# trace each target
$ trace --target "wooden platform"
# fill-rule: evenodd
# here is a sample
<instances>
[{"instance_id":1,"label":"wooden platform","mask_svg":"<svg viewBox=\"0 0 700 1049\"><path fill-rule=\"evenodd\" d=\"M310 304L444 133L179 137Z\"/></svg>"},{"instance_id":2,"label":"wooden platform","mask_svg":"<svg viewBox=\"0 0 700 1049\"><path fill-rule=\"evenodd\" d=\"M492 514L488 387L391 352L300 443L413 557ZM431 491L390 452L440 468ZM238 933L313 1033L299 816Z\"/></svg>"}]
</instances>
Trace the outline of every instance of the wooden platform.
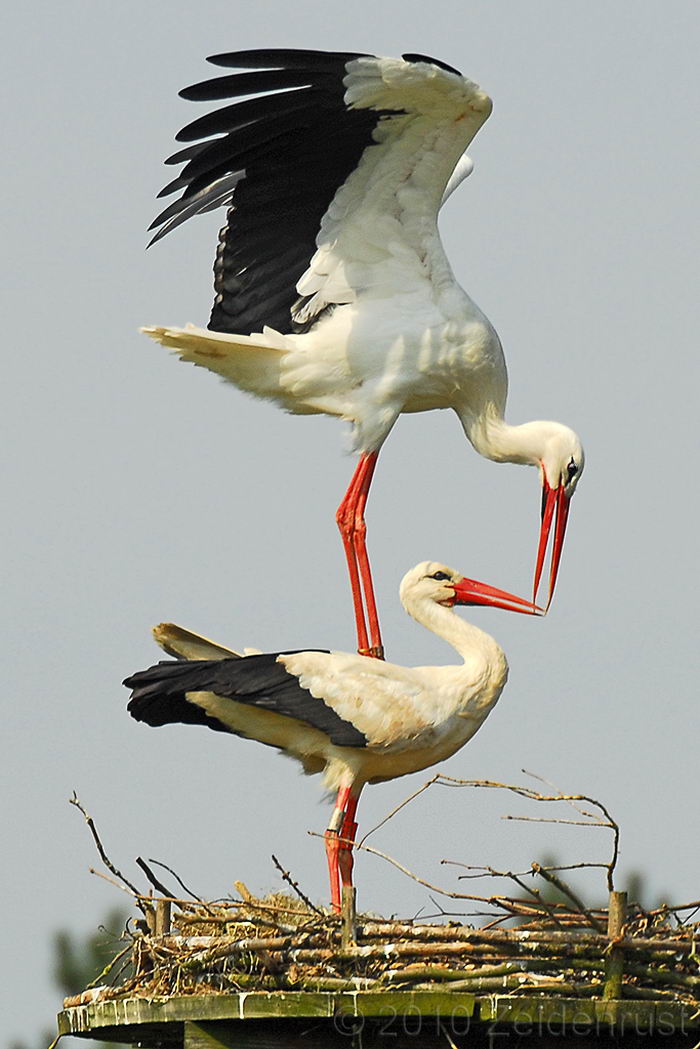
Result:
<instances>
[{"instance_id":1,"label":"wooden platform","mask_svg":"<svg viewBox=\"0 0 700 1049\"><path fill-rule=\"evenodd\" d=\"M153 1000L142 998L113 999L69 1008L58 1015L58 1030L62 1034L162 1049L323 1049L387 1047L422 1049L456 1049L506 1045L549 1047L599 1045L691 1047L700 1039L700 1016L689 1007L670 1001L607 1001L546 996L477 995L455 992L386 991L378 992L267 992L171 997Z\"/></svg>"}]
</instances>

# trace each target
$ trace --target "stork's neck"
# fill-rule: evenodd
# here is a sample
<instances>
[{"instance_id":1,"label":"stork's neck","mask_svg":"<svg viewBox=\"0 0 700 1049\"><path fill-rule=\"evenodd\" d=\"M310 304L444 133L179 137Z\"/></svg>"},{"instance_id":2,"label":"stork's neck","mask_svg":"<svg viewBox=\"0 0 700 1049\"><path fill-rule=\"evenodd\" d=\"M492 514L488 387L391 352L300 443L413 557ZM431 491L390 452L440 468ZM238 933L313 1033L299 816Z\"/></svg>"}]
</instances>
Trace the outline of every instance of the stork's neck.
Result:
<instances>
[{"instance_id":1,"label":"stork's neck","mask_svg":"<svg viewBox=\"0 0 700 1049\"><path fill-rule=\"evenodd\" d=\"M507 667L504 652L492 637L464 619L451 609L432 600L413 596L409 596L408 600L403 600L406 611L419 623L449 643L464 660L472 662L475 656L479 656L494 670Z\"/></svg>"},{"instance_id":2,"label":"stork's neck","mask_svg":"<svg viewBox=\"0 0 700 1049\"><path fill-rule=\"evenodd\" d=\"M503 418L494 405L477 414L468 409L457 412L468 438L478 453L487 458L499 462L509 462L522 464L539 465L545 457L548 445L557 437L562 428L560 424L544 421L535 421L517 425L509 425Z\"/></svg>"}]
</instances>

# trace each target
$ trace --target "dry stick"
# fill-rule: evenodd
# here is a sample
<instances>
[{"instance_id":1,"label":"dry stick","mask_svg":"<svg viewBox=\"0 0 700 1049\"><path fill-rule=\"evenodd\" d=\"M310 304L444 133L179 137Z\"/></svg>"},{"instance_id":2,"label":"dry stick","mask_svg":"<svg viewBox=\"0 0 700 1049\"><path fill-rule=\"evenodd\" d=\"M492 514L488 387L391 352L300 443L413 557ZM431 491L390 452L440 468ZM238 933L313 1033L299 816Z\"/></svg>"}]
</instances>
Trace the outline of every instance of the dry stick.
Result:
<instances>
[{"instance_id":1,"label":"dry stick","mask_svg":"<svg viewBox=\"0 0 700 1049\"><path fill-rule=\"evenodd\" d=\"M74 790L73 795L69 800L69 803L75 806L82 813L89 828L101 859L107 868L113 875L124 883L137 896L141 895L136 888L113 864L106 854L92 818L86 811L80 802Z\"/></svg>"},{"instance_id":2,"label":"dry stick","mask_svg":"<svg viewBox=\"0 0 700 1049\"><path fill-rule=\"evenodd\" d=\"M458 867L480 873L476 873L458 876L458 880L474 880L494 874L494 869L487 866L467 864L460 861L444 859L439 864ZM563 865L544 865L543 869L550 871L559 871L586 868L596 868L607 869L608 864L601 862L589 862L583 861L575 864ZM493 876L504 877L525 877L532 873L531 866L528 870L520 872L497 873ZM537 822L547 822L547 820L531 818ZM503 819L518 819L519 817L507 816ZM559 819L553 822L561 822Z\"/></svg>"},{"instance_id":3,"label":"dry stick","mask_svg":"<svg viewBox=\"0 0 700 1049\"><path fill-rule=\"evenodd\" d=\"M167 870L176 880L186 893L194 900L201 903L203 902L201 898L188 887L174 870L162 861L155 860L154 858L149 858L149 863L152 863Z\"/></svg>"},{"instance_id":4,"label":"dry stick","mask_svg":"<svg viewBox=\"0 0 700 1049\"><path fill-rule=\"evenodd\" d=\"M700 908L700 899L686 904L680 905L671 905L665 904L658 908L643 913L645 917L657 916L671 912L695 909Z\"/></svg>"},{"instance_id":5,"label":"dry stick","mask_svg":"<svg viewBox=\"0 0 700 1049\"><path fill-rule=\"evenodd\" d=\"M341 838L338 840L346 842L356 848L361 849L386 861L416 882L433 891L453 899L461 899L478 901L499 907L513 915L542 913L525 907L522 903L500 895L485 896L461 893L438 886L424 879L387 854L373 847L347 839ZM574 897L576 904L589 919L594 928L602 932L602 926L586 910L578 899ZM308 831L310 836L322 837L318 832Z\"/></svg>"},{"instance_id":6,"label":"dry stick","mask_svg":"<svg viewBox=\"0 0 700 1049\"><path fill-rule=\"evenodd\" d=\"M315 906L300 888L298 883L292 877L289 871L286 871L280 863L276 856L273 853L271 857L275 866L280 873L283 879L292 889L305 905L309 907L316 914L321 915L322 913L319 908Z\"/></svg>"},{"instance_id":7,"label":"dry stick","mask_svg":"<svg viewBox=\"0 0 700 1049\"><path fill-rule=\"evenodd\" d=\"M533 862L531 866L534 871L555 887L572 901L577 909L584 914L593 927L600 932L604 932L604 926L590 911L581 900L565 882L548 869L543 867L537 863Z\"/></svg>"},{"instance_id":8,"label":"dry stick","mask_svg":"<svg viewBox=\"0 0 700 1049\"><path fill-rule=\"evenodd\" d=\"M276 913L294 915L298 917L300 912L297 908L287 907L281 905L265 904L259 901L239 901L231 899L225 905L240 908L248 908L271 913Z\"/></svg>"},{"instance_id":9,"label":"dry stick","mask_svg":"<svg viewBox=\"0 0 700 1049\"><path fill-rule=\"evenodd\" d=\"M97 987L110 973L116 963L122 959L125 955L131 951L133 947L133 943L129 942L118 954L107 963L103 969L91 982L86 985L85 990L91 990Z\"/></svg>"},{"instance_id":10,"label":"dry stick","mask_svg":"<svg viewBox=\"0 0 700 1049\"><path fill-rule=\"evenodd\" d=\"M514 880L525 892L532 896L541 906L534 909L525 905L523 900L510 899L509 903L521 905L523 915L530 914L542 916L546 914L550 916L556 925L563 927L562 923L580 922L587 914L578 910L571 910L569 904L559 901L547 901L542 898L540 892L524 883L521 879L532 873L532 865L529 871L515 873L498 871L490 867L479 867L463 864L457 861L442 860L441 864L458 866L477 871L481 873L458 876L458 880L465 880L489 877L508 879ZM540 868L547 871L573 868L549 867ZM590 866L596 866L607 867L607 864L590 864ZM499 920L506 920L510 915L499 916ZM588 864L577 864L572 867L587 866ZM595 914L596 908L591 908L591 913ZM473 912L468 915L461 916L476 916ZM504 897L494 897L498 901ZM603 911L601 915L605 916L607 912Z\"/></svg>"},{"instance_id":11,"label":"dry stick","mask_svg":"<svg viewBox=\"0 0 700 1049\"><path fill-rule=\"evenodd\" d=\"M613 876L619 853L619 826L602 803L590 796L579 794L565 794L554 787L558 794L546 795L527 787L487 780L464 780L437 773L420 788L407 797L361 839L357 846L362 848L368 836L387 822L405 806L434 784L455 788L465 787L495 789L504 789L530 800L549 802L563 801L569 804L581 815L586 818L582 821L564 820L543 818L506 816L505 819L522 820L537 822L555 822L604 827L613 831L613 846L611 858L608 864L603 865L607 870L608 891L613 891ZM574 803L584 801L598 808L605 818L601 819L595 814ZM543 778L523 770L525 774L544 782Z\"/></svg>"},{"instance_id":12,"label":"dry stick","mask_svg":"<svg viewBox=\"0 0 700 1049\"><path fill-rule=\"evenodd\" d=\"M88 872L92 875L99 877L128 895L135 900L138 906L140 899L147 899L140 894L140 893L133 891L102 872L92 868L88 868Z\"/></svg>"},{"instance_id":13,"label":"dry stick","mask_svg":"<svg viewBox=\"0 0 700 1049\"><path fill-rule=\"evenodd\" d=\"M151 885L167 899L171 898L172 894L155 875L148 866L142 857L138 856L135 862L144 872Z\"/></svg>"},{"instance_id":14,"label":"dry stick","mask_svg":"<svg viewBox=\"0 0 700 1049\"><path fill-rule=\"evenodd\" d=\"M248 909L259 910L265 912L290 914L299 916L299 910L294 908L265 904L258 901L241 901L233 899L228 899L223 902L213 904L223 909L227 907L233 910ZM186 909L193 909L200 906L214 919L219 920L219 916L215 915L212 910L212 906L200 900L194 900L175 897L164 897L181 908ZM232 922L249 921L248 917L244 918L236 918L234 914L229 917L220 919ZM136 893L137 897L149 901L151 897ZM289 928L298 928L295 926Z\"/></svg>"},{"instance_id":15,"label":"dry stick","mask_svg":"<svg viewBox=\"0 0 700 1049\"><path fill-rule=\"evenodd\" d=\"M367 921L360 925L359 936L382 938L410 937L417 940L430 940L436 942L451 940L471 943L483 940L484 944L499 943L530 947L540 944L551 946L597 948L601 953L609 947L609 940L606 935L590 932L576 933L537 929L524 931L518 929L486 931L464 927L434 926L418 926L387 922ZM619 943L626 950L643 951L648 950L674 954L679 953L692 955L694 946L690 939L683 939L655 937L627 937Z\"/></svg>"},{"instance_id":16,"label":"dry stick","mask_svg":"<svg viewBox=\"0 0 700 1049\"><path fill-rule=\"evenodd\" d=\"M402 801L393 809L377 824L364 834L359 843L360 848L368 837L377 831L396 815L402 809L440 779L440 774L438 773Z\"/></svg>"},{"instance_id":17,"label":"dry stick","mask_svg":"<svg viewBox=\"0 0 700 1049\"><path fill-rule=\"evenodd\" d=\"M364 845L360 842L356 842L351 839L339 837L339 841L348 844L352 847L365 851L386 861L416 882L433 891L453 899L463 899L477 901L505 907L507 910L511 902L505 897L494 896L488 897L451 891L436 885L420 877L391 856L373 847ZM307 831L309 836L324 837L319 832Z\"/></svg>"},{"instance_id":18,"label":"dry stick","mask_svg":"<svg viewBox=\"0 0 700 1049\"><path fill-rule=\"evenodd\" d=\"M513 880L522 890L535 899L540 906L540 913L543 911L547 913L557 926L562 927L555 912L556 904L551 904L543 899L539 890L524 883L521 878L532 872L515 873L498 871L491 867L472 868L482 872L478 874L460 875L457 880L483 877L488 876ZM458 865L451 861L444 861L440 863ZM465 867L469 869L469 865L457 864Z\"/></svg>"},{"instance_id":19,"label":"dry stick","mask_svg":"<svg viewBox=\"0 0 700 1049\"><path fill-rule=\"evenodd\" d=\"M611 860L608 866L607 885L609 892L614 892L614 873L619 854L620 827L612 817L606 806L596 799L590 797L582 796L582 799L590 802L598 808L606 818L608 827L613 831L613 847ZM548 782L536 774L523 769L523 773L532 777L546 783ZM570 802L577 811L584 811Z\"/></svg>"}]
</instances>

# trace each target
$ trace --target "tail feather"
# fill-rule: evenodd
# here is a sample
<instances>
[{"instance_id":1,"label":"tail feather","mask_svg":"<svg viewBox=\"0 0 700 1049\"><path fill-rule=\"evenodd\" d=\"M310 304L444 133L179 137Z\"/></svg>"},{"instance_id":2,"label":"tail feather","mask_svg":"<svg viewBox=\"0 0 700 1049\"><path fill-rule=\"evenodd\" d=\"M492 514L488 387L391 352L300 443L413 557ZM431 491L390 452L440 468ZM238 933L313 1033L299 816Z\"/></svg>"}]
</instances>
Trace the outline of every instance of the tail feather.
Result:
<instances>
[{"instance_id":1,"label":"tail feather","mask_svg":"<svg viewBox=\"0 0 700 1049\"><path fill-rule=\"evenodd\" d=\"M152 633L155 641L167 654L179 660L210 660L240 657L240 653L233 651L206 638L172 623L162 623L153 628Z\"/></svg>"},{"instance_id":2,"label":"tail feather","mask_svg":"<svg viewBox=\"0 0 700 1049\"><path fill-rule=\"evenodd\" d=\"M280 388L281 362L288 351L286 347L274 343L283 343L283 338L269 330L256 336L236 335L215 332L188 324L185 328L159 327L144 327L140 330L162 345L177 352L181 359L214 372L246 391L261 397L283 400L283 394Z\"/></svg>"}]
</instances>

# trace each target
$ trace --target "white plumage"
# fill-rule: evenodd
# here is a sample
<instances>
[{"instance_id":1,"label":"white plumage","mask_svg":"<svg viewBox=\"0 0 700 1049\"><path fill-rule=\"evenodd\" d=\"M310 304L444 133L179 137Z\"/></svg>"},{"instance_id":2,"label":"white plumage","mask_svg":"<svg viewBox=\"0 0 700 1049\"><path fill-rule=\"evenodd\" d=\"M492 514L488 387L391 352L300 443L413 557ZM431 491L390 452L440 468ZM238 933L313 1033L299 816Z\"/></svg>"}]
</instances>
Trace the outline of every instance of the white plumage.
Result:
<instances>
[{"instance_id":1,"label":"white plumage","mask_svg":"<svg viewBox=\"0 0 700 1049\"><path fill-rule=\"evenodd\" d=\"M475 450L490 459L538 466L543 488L542 524L536 563L534 601L554 520L549 598L554 592L570 499L584 466L583 450L575 433L559 423L539 421L513 427L504 421L508 379L501 345L493 326L455 280L438 233L439 206L472 169L465 150L491 112L491 101L476 84L436 60L410 54L401 59L305 51L252 51L214 57L215 64L259 71L226 76L185 90L185 97L200 100L257 95L197 120L179 135L188 140L220 133L169 158L187 165L166 191L184 188L183 196L156 218L157 239L195 212L230 204L215 263L216 297L209 328L150 327L143 330L187 360L212 370L240 388L296 414L325 413L350 421L360 462L337 514L348 560L360 651L380 656L381 639L365 542L364 509L378 452L400 413L453 408Z\"/></svg>"},{"instance_id":2,"label":"white plumage","mask_svg":"<svg viewBox=\"0 0 700 1049\"><path fill-rule=\"evenodd\" d=\"M274 746L299 761L307 774L323 773L325 785L339 793L326 838L333 906L339 906L339 876L348 884L352 865L349 848L339 867L339 838L354 840L356 803L365 784L386 781L430 766L454 754L475 734L497 701L507 679L507 662L502 650L492 637L454 614L454 604L484 604L534 615L531 603L464 577L444 565L425 561L406 574L400 588L401 601L409 615L452 645L463 661L457 666L404 667L349 653L320 651L262 654L243 657L168 623L155 629L156 640L168 653L184 658L179 662L161 663L124 681L133 691L128 710L138 720L156 726L174 722L199 723Z\"/></svg>"}]
</instances>

